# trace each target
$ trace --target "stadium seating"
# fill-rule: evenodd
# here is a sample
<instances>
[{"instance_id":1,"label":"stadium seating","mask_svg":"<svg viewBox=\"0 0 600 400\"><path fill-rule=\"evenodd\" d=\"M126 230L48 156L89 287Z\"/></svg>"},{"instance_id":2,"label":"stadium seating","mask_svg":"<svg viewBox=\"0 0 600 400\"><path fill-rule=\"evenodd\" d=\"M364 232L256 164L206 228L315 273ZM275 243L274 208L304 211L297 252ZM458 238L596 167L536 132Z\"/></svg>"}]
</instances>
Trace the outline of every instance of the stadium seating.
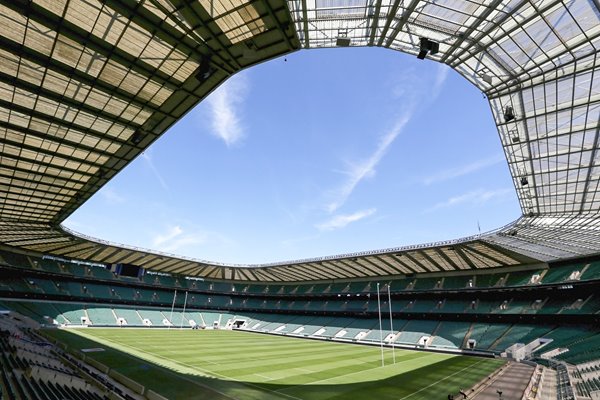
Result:
<instances>
[{"instance_id":1,"label":"stadium seating","mask_svg":"<svg viewBox=\"0 0 600 400\"><path fill-rule=\"evenodd\" d=\"M469 275L464 276L449 276L443 278L442 288L447 290L454 289L463 289L473 287L472 282L473 284L473 277ZM471 286L468 284L471 283Z\"/></svg>"},{"instance_id":2,"label":"stadium seating","mask_svg":"<svg viewBox=\"0 0 600 400\"><path fill-rule=\"evenodd\" d=\"M535 276L539 276L541 272L539 269L534 271L524 271L512 272L508 274L508 277L503 286L511 287L512 286L522 286L532 284L532 280Z\"/></svg>"},{"instance_id":3,"label":"stadium seating","mask_svg":"<svg viewBox=\"0 0 600 400\"><path fill-rule=\"evenodd\" d=\"M0 398L5 393L8 399L25 400L108 400L109 388L91 385L80 373L76 366L72 364L66 365L60 355L61 350L53 346L31 333L26 325L5 315L0 315ZM86 371L88 377L92 376Z\"/></svg>"},{"instance_id":4,"label":"stadium seating","mask_svg":"<svg viewBox=\"0 0 600 400\"><path fill-rule=\"evenodd\" d=\"M469 338L476 341L475 349L486 350L493 345L496 341L501 340L501 338L507 331L511 325L507 324L484 324L474 323L472 327L471 333Z\"/></svg>"},{"instance_id":5,"label":"stadium seating","mask_svg":"<svg viewBox=\"0 0 600 400\"><path fill-rule=\"evenodd\" d=\"M118 320L120 318L125 319L126 325L131 326L144 326L143 321L138 312L134 309L127 308L121 307L117 307L113 309Z\"/></svg>"},{"instance_id":6,"label":"stadium seating","mask_svg":"<svg viewBox=\"0 0 600 400\"><path fill-rule=\"evenodd\" d=\"M472 323L468 322L442 321L435 332L435 335L429 345L429 347L456 349L462 348L465 337Z\"/></svg>"},{"instance_id":7,"label":"stadium seating","mask_svg":"<svg viewBox=\"0 0 600 400\"><path fill-rule=\"evenodd\" d=\"M113 326L117 325L117 319L114 314L111 308L88 306L87 309L87 314L92 325L100 325Z\"/></svg>"},{"instance_id":8,"label":"stadium seating","mask_svg":"<svg viewBox=\"0 0 600 400\"><path fill-rule=\"evenodd\" d=\"M138 312L142 320L148 320L152 326L160 326L158 327L167 326L162 321L168 318L159 310L144 309L137 309Z\"/></svg>"},{"instance_id":9,"label":"stadium seating","mask_svg":"<svg viewBox=\"0 0 600 400\"><path fill-rule=\"evenodd\" d=\"M498 340L494 341L492 345L488 349L496 351L503 351L507 348L516 343L528 344L535 339L542 337L551 330L551 326L523 325L512 325L506 333Z\"/></svg>"},{"instance_id":10,"label":"stadium seating","mask_svg":"<svg viewBox=\"0 0 600 400\"><path fill-rule=\"evenodd\" d=\"M8 265L24 268L33 268L27 256L17 253L1 250L0 251L0 261Z\"/></svg>"},{"instance_id":11,"label":"stadium seating","mask_svg":"<svg viewBox=\"0 0 600 400\"><path fill-rule=\"evenodd\" d=\"M600 261L595 261L588 264L584 268L581 278L581 280L587 280L600 279Z\"/></svg>"},{"instance_id":12,"label":"stadium seating","mask_svg":"<svg viewBox=\"0 0 600 400\"><path fill-rule=\"evenodd\" d=\"M573 318L592 316L600 311L600 297L590 290L584 291L545 292L542 285L578 284L587 280L600 278L600 262L576 262L544 269L504 272L472 271L444 276L440 273L433 277L420 275L383 281L338 281L326 283L286 284L236 283L187 279L177 276L147 274L138 279L117 276L106 268L4 252L0 252L0 267L9 273L0 276L0 291L5 294L5 305L43 324L110 326L119 325L165 327L169 320L173 327L225 327L228 321L246 321L245 329L281 334L367 342L376 342L389 336L397 345L430 347L434 349L457 350L467 343L466 339L476 340L476 350L499 353L515 343L527 343L541 336L553 340L542 349L570 348L569 352L562 352L557 358L573 362L582 362L600 356L590 347L597 346L596 332L583 322L581 326L549 324L547 319L537 324L527 323L528 316L543 317L558 315ZM391 308L394 315L394 327L390 331L389 322L388 286L391 290ZM511 289L524 287L530 290L539 290L539 297ZM380 309L383 323L380 333L377 315ZM24 264L17 274L12 268L14 264ZM379 282L380 296L379 305L376 288ZM175 298L175 309L171 315L170 308ZM187 292L186 313L182 311L186 297ZM524 317L517 324L514 316ZM483 319L482 315L493 317L490 321ZM504 323L503 317L513 317ZM473 321L463 321L471 316Z\"/></svg>"},{"instance_id":13,"label":"stadium seating","mask_svg":"<svg viewBox=\"0 0 600 400\"><path fill-rule=\"evenodd\" d=\"M420 339L426 336L431 337L436 329L440 323L439 321L421 320L410 320L402 329L402 331L398 337L397 337L395 342L401 344L418 345Z\"/></svg>"},{"instance_id":14,"label":"stadium seating","mask_svg":"<svg viewBox=\"0 0 600 400\"><path fill-rule=\"evenodd\" d=\"M546 270L541 281L545 284L553 284L560 283L573 280L571 278L572 275L576 280L579 280L581 276L581 272L584 266L570 265L565 266L553 267Z\"/></svg>"}]
</instances>

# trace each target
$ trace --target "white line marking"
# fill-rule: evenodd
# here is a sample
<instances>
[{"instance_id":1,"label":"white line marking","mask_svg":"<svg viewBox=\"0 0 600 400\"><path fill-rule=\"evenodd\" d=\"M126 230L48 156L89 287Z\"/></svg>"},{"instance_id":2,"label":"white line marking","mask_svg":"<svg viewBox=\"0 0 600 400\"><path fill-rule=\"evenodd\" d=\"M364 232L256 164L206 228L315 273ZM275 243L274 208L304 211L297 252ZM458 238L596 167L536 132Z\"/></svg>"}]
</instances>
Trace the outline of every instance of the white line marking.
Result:
<instances>
[{"instance_id":1,"label":"white line marking","mask_svg":"<svg viewBox=\"0 0 600 400\"><path fill-rule=\"evenodd\" d=\"M269 381L276 379L276 378L269 377L261 374L255 373L253 375L263 378Z\"/></svg>"},{"instance_id":2,"label":"white line marking","mask_svg":"<svg viewBox=\"0 0 600 400\"><path fill-rule=\"evenodd\" d=\"M418 393L429 388L429 387L437 385L438 383L448 379L451 377L460 373L475 366L484 361L484 359L482 359L482 360L468 366L450 375L446 376L446 377L435 382L419 390L414 392L409 395L399 399L399 400L403 400L409 398Z\"/></svg>"},{"instance_id":3,"label":"white line marking","mask_svg":"<svg viewBox=\"0 0 600 400\"><path fill-rule=\"evenodd\" d=\"M295 367L297 368L292 368L300 371L311 373L313 373L318 372L313 370L303 368Z\"/></svg>"},{"instance_id":4,"label":"white line marking","mask_svg":"<svg viewBox=\"0 0 600 400\"><path fill-rule=\"evenodd\" d=\"M111 343L116 343L122 346L150 356L155 357L196 370L206 373L206 374L218 377L237 382L243 385L257 388L261 391L266 391L287 397L296 400L303 400L303 399L273 390L264 388L248 382L241 381L235 378L231 377L193 365L148 352L133 346L131 346L115 340ZM238 400L239 399L223 394L230 399ZM88 336L92 340L98 340L93 336ZM107 339L103 339L109 342L106 344L110 346L111 341ZM218 391L208 387L210 389L220 393ZM204 387L202 384L198 383L199 385ZM86 334L82 333L82 335L87 336Z\"/></svg>"},{"instance_id":5,"label":"white line marking","mask_svg":"<svg viewBox=\"0 0 600 400\"><path fill-rule=\"evenodd\" d=\"M336 379L339 378L353 375L358 374L364 374L365 372L380 368L386 368L379 365L379 366L371 368L365 370L357 371L324 379L315 381L308 382L308 383L291 386L275 391L283 394L282 391L288 390L296 387L310 385ZM397 362L394 364L389 364L385 367L388 367L408 362L415 360L411 358L412 359ZM430 353L422 357L418 357L418 359L424 358L430 356L434 356L439 355L436 353ZM368 363L377 362L378 360L368 361L357 362L357 363L364 364Z\"/></svg>"}]
</instances>

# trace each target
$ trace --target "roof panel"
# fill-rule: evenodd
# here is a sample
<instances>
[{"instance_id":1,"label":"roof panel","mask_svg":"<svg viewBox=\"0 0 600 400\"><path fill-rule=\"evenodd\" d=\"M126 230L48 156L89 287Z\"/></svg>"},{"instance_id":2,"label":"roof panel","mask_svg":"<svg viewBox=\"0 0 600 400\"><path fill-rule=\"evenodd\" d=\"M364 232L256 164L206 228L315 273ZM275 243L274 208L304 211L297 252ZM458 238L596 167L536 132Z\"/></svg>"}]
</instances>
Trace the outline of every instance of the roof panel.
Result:
<instances>
[{"instance_id":1,"label":"roof panel","mask_svg":"<svg viewBox=\"0 0 600 400\"><path fill-rule=\"evenodd\" d=\"M339 44L381 46L417 55L422 37L439 42L439 53L426 57L450 65L487 95L524 216L512 226L520 233L508 234L511 227L486 237L487 242L474 238L433 245L418 246L260 266L234 266L254 272L236 274L246 278L269 280L348 278L362 275L406 273L503 266L595 252L598 226L594 221L600 210L600 139L600 79L596 79L600 38L600 11L595 0L483 1L445 0L378 1L350 0L242 0L153 1L38 0L0 3L0 180L5 200L0 207L0 233L23 241L26 248L73 254L93 260L138 260L155 269L178 270L214 277L234 276L230 265L178 258L55 231L43 222L57 225L222 81L248 63L241 57L251 51L257 54L253 64L303 47L335 47ZM207 81L194 78L201 64L207 62L213 74ZM61 248L43 241L64 241ZM31 225L39 227L34 235Z\"/></svg>"}]
</instances>

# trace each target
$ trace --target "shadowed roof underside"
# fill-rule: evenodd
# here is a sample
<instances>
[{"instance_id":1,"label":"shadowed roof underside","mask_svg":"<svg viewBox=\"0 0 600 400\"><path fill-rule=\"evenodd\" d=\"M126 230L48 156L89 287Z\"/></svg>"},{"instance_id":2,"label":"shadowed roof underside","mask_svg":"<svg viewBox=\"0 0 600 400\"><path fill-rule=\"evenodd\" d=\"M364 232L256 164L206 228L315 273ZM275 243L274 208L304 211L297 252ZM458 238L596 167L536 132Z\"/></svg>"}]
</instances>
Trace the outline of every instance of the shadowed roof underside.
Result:
<instances>
[{"instance_id":1,"label":"shadowed roof underside","mask_svg":"<svg viewBox=\"0 0 600 400\"><path fill-rule=\"evenodd\" d=\"M129 262L159 271L226 279L284 281L341 278L499 267L551 261L599 253L600 167L600 82L597 50L600 45L600 6L596 0L547 1L385 0L67 0L0 0L0 197L0 243L30 251L104 263ZM524 217L497 232L449 242L265 265L230 265L191 259L113 244L67 231L59 224L225 79L244 68L302 48L346 46L378 46L413 54L421 52L421 37L439 43L439 51L426 57L452 67L487 95Z\"/></svg>"}]
</instances>

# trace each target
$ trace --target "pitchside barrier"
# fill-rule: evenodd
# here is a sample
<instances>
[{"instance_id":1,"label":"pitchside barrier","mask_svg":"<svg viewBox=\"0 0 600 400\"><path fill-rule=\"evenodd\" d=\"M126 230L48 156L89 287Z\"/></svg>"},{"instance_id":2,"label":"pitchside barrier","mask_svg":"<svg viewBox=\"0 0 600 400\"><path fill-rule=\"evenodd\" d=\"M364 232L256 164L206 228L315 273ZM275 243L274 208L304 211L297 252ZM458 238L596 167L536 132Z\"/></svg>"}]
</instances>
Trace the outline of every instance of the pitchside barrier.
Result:
<instances>
[{"instance_id":1,"label":"pitchside barrier","mask_svg":"<svg viewBox=\"0 0 600 400\"><path fill-rule=\"evenodd\" d=\"M86 363L112 378L138 394L144 395L145 387L137 382L111 369L107 366L87 356L82 352L68 347L66 344L58 342L55 339L49 338L48 339L55 343L59 343L63 349L82 361ZM155 397L156 400L161 400L161 397ZM153 392L155 396L159 396L159 395Z\"/></svg>"},{"instance_id":2,"label":"pitchside barrier","mask_svg":"<svg viewBox=\"0 0 600 400\"><path fill-rule=\"evenodd\" d=\"M148 390L145 396L146 396L148 400L170 400L167 398L162 396L151 390Z\"/></svg>"},{"instance_id":3,"label":"pitchside barrier","mask_svg":"<svg viewBox=\"0 0 600 400\"><path fill-rule=\"evenodd\" d=\"M137 393L143 395L145 390L145 387L137 382L114 370L110 370L108 375L120 383Z\"/></svg>"}]
</instances>

